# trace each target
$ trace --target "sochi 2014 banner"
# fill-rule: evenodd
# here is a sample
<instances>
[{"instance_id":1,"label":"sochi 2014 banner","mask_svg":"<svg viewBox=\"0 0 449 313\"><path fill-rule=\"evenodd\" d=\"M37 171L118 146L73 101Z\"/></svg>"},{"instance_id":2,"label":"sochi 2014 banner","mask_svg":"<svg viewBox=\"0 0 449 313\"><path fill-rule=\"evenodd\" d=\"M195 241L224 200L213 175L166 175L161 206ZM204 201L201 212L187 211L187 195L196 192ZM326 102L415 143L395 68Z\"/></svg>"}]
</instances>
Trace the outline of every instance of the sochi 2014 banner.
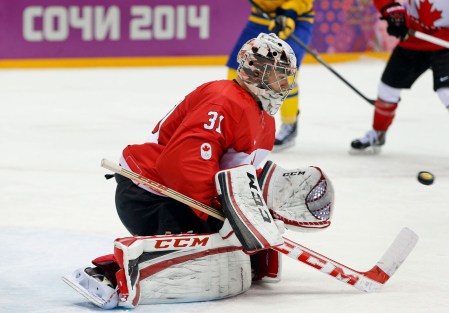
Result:
<instances>
[{"instance_id":1,"label":"sochi 2014 banner","mask_svg":"<svg viewBox=\"0 0 449 313\"><path fill-rule=\"evenodd\" d=\"M0 58L18 59L27 58L51 58L140 56L219 55L227 54L232 44L237 38L247 18L250 7L248 1L231 0L221 1L199 0L110 0L106 1L96 0L0 0Z\"/></svg>"},{"instance_id":2,"label":"sochi 2014 banner","mask_svg":"<svg viewBox=\"0 0 449 313\"><path fill-rule=\"evenodd\" d=\"M0 59L78 58L115 57L221 56L229 53L247 20L250 9L248 1L242 0L94 0L0 0ZM385 39L385 22L380 22L371 0L315 0L316 19L312 47L319 52L335 53L340 52L380 51L389 50L389 41Z\"/></svg>"},{"instance_id":3,"label":"sochi 2014 banner","mask_svg":"<svg viewBox=\"0 0 449 313\"><path fill-rule=\"evenodd\" d=\"M376 52L389 51L397 44L397 39L386 34L386 21L380 20L380 16L375 8L372 0L316 0L314 7L316 13L313 36L311 46L319 52L329 53L348 52L357 52L372 51Z\"/></svg>"}]
</instances>

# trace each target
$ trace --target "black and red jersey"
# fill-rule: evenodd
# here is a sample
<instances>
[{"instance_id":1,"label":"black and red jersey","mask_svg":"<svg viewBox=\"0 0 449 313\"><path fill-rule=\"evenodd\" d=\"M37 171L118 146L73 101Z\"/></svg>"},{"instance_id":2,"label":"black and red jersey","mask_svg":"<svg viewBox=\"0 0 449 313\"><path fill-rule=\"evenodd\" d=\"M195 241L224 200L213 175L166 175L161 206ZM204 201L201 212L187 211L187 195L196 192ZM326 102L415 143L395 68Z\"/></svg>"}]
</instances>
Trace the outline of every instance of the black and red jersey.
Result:
<instances>
[{"instance_id":1,"label":"black and red jersey","mask_svg":"<svg viewBox=\"0 0 449 313\"><path fill-rule=\"evenodd\" d=\"M408 28L425 33L444 40L449 41L449 0L407 0L404 4L410 17ZM417 38L413 36L409 36L407 39L399 43L399 46L409 49L418 50L437 50L446 49L442 47ZM374 4L379 11L386 5L395 2L394 0L374 0Z\"/></svg>"}]
</instances>

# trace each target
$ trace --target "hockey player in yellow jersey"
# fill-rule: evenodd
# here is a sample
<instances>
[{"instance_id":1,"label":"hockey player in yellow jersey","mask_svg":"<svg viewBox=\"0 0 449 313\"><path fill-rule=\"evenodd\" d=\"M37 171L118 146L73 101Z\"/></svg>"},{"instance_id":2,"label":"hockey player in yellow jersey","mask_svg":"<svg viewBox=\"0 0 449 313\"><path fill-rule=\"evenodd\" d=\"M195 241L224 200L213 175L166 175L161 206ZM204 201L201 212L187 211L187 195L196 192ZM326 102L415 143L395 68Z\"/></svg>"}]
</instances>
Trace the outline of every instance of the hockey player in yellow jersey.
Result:
<instances>
[{"instance_id":1,"label":"hockey player in yellow jersey","mask_svg":"<svg viewBox=\"0 0 449 313\"><path fill-rule=\"evenodd\" d=\"M242 44L251 38L255 37L262 32L275 32L292 47L297 57L297 65L299 66L305 54L305 52L297 42L289 38L292 33L306 44L310 43L312 32L314 19L313 0L251 0L257 5L252 7L248 21L234 47L230 55L227 64L228 70L228 78L232 79L236 77L237 61L237 54ZM293 146L298 132L298 119L300 111L299 106L298 87L296 86L290 93L281 108L281 119L282 123L277 132L273 151L279 151ZM270 19L265 18L264 15L256 6L260 7L264 11L270 15Z\"/></svg>"}]
</instances>

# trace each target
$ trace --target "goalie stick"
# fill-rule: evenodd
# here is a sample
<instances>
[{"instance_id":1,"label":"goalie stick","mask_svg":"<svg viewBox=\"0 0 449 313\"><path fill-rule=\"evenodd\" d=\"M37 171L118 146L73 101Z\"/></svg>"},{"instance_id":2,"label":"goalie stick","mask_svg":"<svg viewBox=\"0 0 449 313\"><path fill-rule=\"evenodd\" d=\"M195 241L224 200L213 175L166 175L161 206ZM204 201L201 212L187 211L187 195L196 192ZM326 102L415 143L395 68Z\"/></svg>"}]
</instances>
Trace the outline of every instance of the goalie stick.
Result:
<instances>
[{"instance_id":1,"label":"goalie stick","mask_svg":"<svg viewBox=\"0 0 449 313\"><path fill-rule=\"evenodd\" d=\"M354 287L359 290L367 292L371 292L376 290L383 286L398 269L416 245L418 237L413 231L408 228L403 228L394 241L375 266L368 271L364 272L358 271L350 268L287 238L283 236L284 244L271 248L289 257L316 269L338 280ZM225 217L223 213L206 205L145 177L122 167L104 158L101 162L101 166L114 172L146 186L160 193L201 211L223 221Z\"/></svg>"}]
</instances>

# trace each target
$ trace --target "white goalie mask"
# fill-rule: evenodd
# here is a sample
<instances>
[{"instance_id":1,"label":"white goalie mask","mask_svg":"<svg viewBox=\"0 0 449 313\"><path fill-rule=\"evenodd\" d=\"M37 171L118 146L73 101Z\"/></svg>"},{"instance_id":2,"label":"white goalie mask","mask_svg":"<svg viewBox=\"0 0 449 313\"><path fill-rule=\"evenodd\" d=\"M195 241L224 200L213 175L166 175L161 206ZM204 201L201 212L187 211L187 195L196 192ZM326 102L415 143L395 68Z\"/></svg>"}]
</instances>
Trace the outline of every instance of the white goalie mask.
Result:
<instances>
[{"instance_id":1,"label":"white goalie mask","mask_svg":"<svg viewBox=\"0 0 449 313\"><path fill-rule=\"evenodd\" d=\"M247 41L240 50L237 57L237 61L239 65L237 69L237 74L243 81L251 92L255 94L259 99L264 110L271 115L275 115L291 90L296 86L297 62L293 49L285 42L272 33L268 34L260 33L258 37Z\"/></svg>"}]
</instances>

